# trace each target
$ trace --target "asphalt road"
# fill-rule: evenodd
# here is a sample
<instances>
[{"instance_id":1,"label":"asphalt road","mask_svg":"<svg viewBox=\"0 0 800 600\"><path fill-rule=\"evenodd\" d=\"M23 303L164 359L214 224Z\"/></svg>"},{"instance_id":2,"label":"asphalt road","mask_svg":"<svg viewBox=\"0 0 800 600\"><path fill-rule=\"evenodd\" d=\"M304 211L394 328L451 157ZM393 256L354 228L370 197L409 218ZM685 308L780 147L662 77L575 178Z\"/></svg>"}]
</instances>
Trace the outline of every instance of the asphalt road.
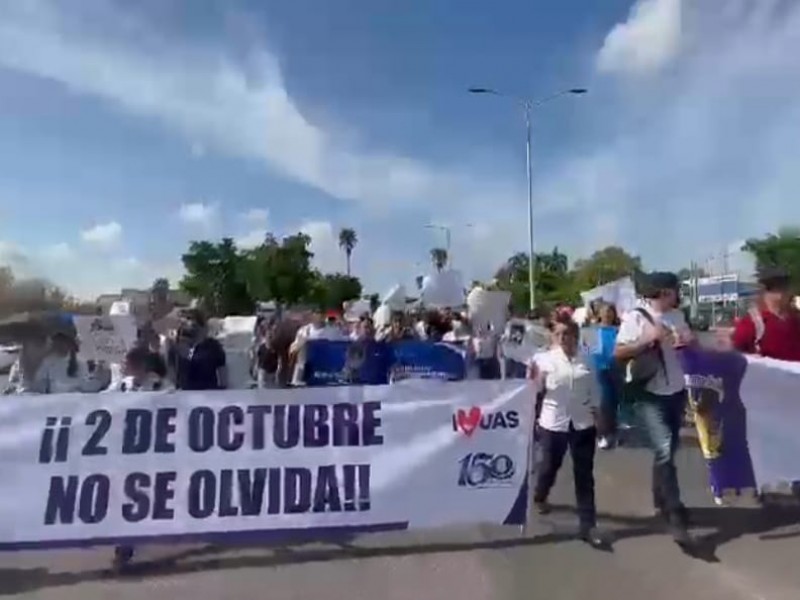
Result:
<instances>
[{"instance_id":1,"label":"asphalt road","mask_svg":"<svg viewBox=\"0 0 800 600\"><path fill-rule=\"evenodd\" d=\"M613 553L594 550L575 539L570 464L566 463L552 498L558 510L544 518L539 517L524 535L518 530L494 527L365 536L341 546L314 544L285 547L143 547L136 573L115 578L109 570L111 549L0 554L0 594L25 598L70 600L137 599L158 593L175 600L250 599L291 600L480 600L605 598L663 600L689 596L709 600L797 600L800 580L797 558L800 547L800 509L789 505L762 510L745 498L735 507L714 507L706 490L705 466L696 448L682 450L678 459L685 500L692 509L696 530L702 541L694 555L685 554L661 532L651 515L649 500L649 455L645 449L630 447L600 454L596 471L598 507L601 512L601 525L615 535Z\"/></svg>"}]
</instances>

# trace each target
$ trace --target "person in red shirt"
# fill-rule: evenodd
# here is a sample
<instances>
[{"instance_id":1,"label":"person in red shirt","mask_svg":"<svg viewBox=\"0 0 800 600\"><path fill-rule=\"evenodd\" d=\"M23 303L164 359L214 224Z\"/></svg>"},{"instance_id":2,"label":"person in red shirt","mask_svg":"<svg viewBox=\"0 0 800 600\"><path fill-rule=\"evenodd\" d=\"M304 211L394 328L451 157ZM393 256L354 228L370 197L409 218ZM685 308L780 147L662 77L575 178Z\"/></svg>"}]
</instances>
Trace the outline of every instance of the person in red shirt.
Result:
<instances>
[{"instance_id":1,"label":"person in red shirt","mask_svg":"<svg viewBox=\"0 0 800 600\"><path fill-rule=\"evenodd\" d=\"M800 362L800 313L792 305L792 296L790 290L790 280L788 274L780 269L766 269L759 274L759 281L763 289L760 299L736 325L731 339L734 348L744 353L755 354L779 360Z\"/></svg>"}]
</instances>

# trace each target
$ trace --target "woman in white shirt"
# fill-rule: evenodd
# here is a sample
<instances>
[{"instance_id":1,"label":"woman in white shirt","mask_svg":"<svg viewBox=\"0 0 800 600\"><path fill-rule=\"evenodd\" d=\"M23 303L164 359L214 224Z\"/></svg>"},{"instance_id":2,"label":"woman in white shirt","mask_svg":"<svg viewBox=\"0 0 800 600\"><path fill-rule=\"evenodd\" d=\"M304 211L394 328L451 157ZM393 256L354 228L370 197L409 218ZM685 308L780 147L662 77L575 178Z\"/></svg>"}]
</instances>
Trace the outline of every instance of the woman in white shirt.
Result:
<instances>
[{"instance_id":1,"label":"woman in white shirt","mask_svg":"<svg viewBox=\"0 0 800 600\"><path fill-rule=\"evenodd\" d=\"M479 379L500 379L500 365L498 357L498 339L493 330L490 323L487 327L478 329L471 340L472 347L478 372Z\"/></svg>"},{"instance_id":2,"label":"woman in white shirt","mask_svg":"<svg viewBox=\"0 0 800 600\"><path fill-rule=\"evenodd\" d=\"M168 386L152 358L153 354L146 348L140 346L132 349L126 355L123 370L124 377L107 391L111 392L154 392L167 390ZM115 571L120 572L127 568L134 555L134 546L116 546L113 564Z\"/></svg>"},{"instance_id":3,"label":"woman in white shirt","mask_svg":"<svg viewBox=\"0 0 800 600\"><path fill-rule=\"evenodd\" d=\"M92 364L91 368L78 358L78 344L75 336L64 332L57 332L51 336L49 351L36 372L32 391L48 394L77 393L81 392L90 393L97 392L107 386L110 380L110 375L106 366Z\"/></svg>"},{"instance_id":4,"label":"woman in white shirt","mask_svg":"<svg viewBox=\"0 0 800 600\"><path fill-rule=\"evenodd\" d=\"M597 432L595 422L600 404L600 393L595 374L592 369L590 357L579 352L579 327L571 318L563 317L553 322L551 326L553 345L550 350L535 355L530 365L529 376L536 382L537 400L541 398L541 408L538 412L538 426L537 438L542 452L534 494L534 503L540 515L549 512L548 497L568 448L572 459L577 510L580 522L580 537L594 548L605 548L609 543L597 529L593 471Z\"/></svg>"},{"instance_id":5,"label":"woman in white shirt","mask_svg":"<svg viewBox=\"0 0 800 600\"><path fill-rule=\"evenodd\" d=\"M49 350L47 336L39 332L34 332L23 340L18 358L12 366L8 376L8 389L6 393L14 394L33 393L38 393L36 375Z\"/></svg>"}]
</instances>

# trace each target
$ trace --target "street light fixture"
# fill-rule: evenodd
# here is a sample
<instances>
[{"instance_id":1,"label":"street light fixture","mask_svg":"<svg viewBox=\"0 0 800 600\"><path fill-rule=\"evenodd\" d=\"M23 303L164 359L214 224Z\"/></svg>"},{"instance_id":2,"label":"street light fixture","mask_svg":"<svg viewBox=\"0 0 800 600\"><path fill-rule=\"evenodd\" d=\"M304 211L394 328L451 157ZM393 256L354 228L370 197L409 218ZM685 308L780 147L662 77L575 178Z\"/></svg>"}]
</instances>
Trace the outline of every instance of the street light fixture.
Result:
<instances>
[{"instance_id":1,"label":"street light fixture","mask_svg":"<svg viewBox=\"0 0 800 600\"><path fill-rule=\"evenodd\" d=\"M431 223L425 225L425 228L439 230L444 232L446 249L448 260L448 266L452 268L451 243L452 231L453 227L445 225ZM474 226L472 223L464 223L462 227L470 228Z\"/></svg>"},{"instance_id":2,"label":"street light fixture","mask_svg":"<svg viewBox=\"0 0 800 600\"><path fill-rule=\"evenodd\" d=\"M532 99L505 94L491 88L477 87L472 87L467 90L473 94L486 94L511 98L522 105L524 112L526 131L526 155L527 177L528 211L529 257L529 282L530 310L535 310L535 248L534 243L533 220L532 173L531 130L531 114L533 109L565 95L583 95L589 92L586 88L572 88L561 91L552 95L537 99Z\"/></svg>"}]
</instances>

